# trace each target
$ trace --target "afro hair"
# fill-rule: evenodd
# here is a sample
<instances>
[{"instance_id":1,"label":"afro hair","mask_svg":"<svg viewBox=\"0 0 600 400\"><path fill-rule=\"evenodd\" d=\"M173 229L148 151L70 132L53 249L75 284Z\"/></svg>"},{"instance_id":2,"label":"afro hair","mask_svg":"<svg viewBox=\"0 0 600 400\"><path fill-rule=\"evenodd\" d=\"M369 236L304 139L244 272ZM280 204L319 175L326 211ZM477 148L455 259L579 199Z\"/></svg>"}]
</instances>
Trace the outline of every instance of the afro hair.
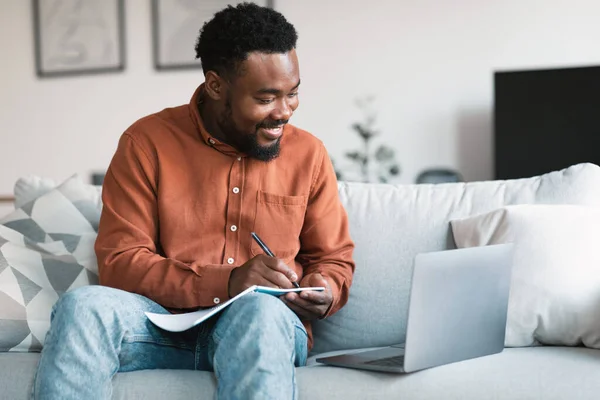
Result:
<instances>
[{"instance_id":1,"label":"afro hair","mask_svg":"<svg viewBox=\"0 0 600 400\"><path fill-rule=\"evenodd\" d=\"M242 3L234 7L230 5L226 8L216 13L212 19L203 25L195 47L196 57L200 59L204 72L214 71L221 75L234 76L238 71L239 65L246 60L249 52L261 52L270 54L279 53L285 53L295 48L298 36L294 26L288 22L282 14L270 8L262 7L252 3Z\"/></svg>"}]
</instances>

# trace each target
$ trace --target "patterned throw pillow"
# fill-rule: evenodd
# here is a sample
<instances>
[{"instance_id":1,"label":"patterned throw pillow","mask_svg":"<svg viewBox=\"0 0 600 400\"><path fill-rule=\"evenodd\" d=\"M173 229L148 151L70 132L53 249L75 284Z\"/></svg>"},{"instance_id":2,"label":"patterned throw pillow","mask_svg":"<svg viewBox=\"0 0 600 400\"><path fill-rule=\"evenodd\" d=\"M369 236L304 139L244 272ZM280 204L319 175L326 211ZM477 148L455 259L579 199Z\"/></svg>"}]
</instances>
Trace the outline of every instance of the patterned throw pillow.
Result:
<instances>
[{"instance_id":1,"label":"patterned throw pillow","mask_svg":"<svg viewBox=\"0 0 600 400\"><path fill-rule=\"evenodd\" d=\"M29 202L0 220L0 351L40 351L50 324L50 313L53 305L64 292L81 286L98 283L98 276L94 244L100 211L92 202L87 200L83 182L75 175L56 188L42 196Z\"/></svg>"}]
</instances>

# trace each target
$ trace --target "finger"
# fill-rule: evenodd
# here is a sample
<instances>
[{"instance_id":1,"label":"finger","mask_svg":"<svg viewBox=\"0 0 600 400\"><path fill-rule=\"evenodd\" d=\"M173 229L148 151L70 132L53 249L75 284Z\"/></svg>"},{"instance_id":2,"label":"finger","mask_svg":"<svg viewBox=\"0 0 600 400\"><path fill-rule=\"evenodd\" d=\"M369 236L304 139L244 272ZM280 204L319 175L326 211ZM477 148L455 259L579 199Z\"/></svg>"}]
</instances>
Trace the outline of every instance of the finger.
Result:
<instances>
[{"instance_id":1,"label":"finger","mask_svg":"<svg viewBox=\"0 0 600 400\"><path fill-rule=\"evenodd\" d=\"M247 283L246 286L257 285L275 288L290 288L293 286L290 282L283 274L276 272L265 266L261 263L256 263L252 268L250 272L246 278Z\"/></svg>"},{"instance_id":2,"label":"finger","mask_svg":"<svg viewBox=\"0 0 600 400\"><path fill-rule=\"evenodd\" d=\"M285 297L287 300L302 307L307 309L311 309L315 307L327 305L330 304L326 298L322 298L312 299L308 299L302 298L299 294L295 293L287 293Z\"/></svg>"},{"instance_id":3,"label":"finger","mask_svg":"<svg viewBox=\"0 0 600 400\"><path fill-rule=\"evenodd\" d=\"M304 309L294 304L289 302L284 299L283 301L287 306L291 310L302 320L312 319L312 317L311 313Z\"/></svg>"},{"instance_id":4,"label":"finger","mask_svg":"<svg viewBox=\"0 0 600 400\"><path fill-rule=\"evenodd\" d=\"M252 280L252 284L247 286L256 285L274 288L283 288L277 283L275 283L269 279L261 275L257 274L256 274ZM287 280L284 277L284 281Z\"/></svg>"},{"instance_id":5,"label":"finger","mask_svg":"<svg viewBox=\"0 0 600 400\"><path fill-rule=\"evenodd\" d=\"M314 307L315 306L308 308L296 303L297 302L290 301L285 298L283 300L286 305L293 311L302 319L313 319L321 314L320 310Z\"/></svg>"},{"instance_id":6,"label":"finger","mask_svg":"<svg viewBox=\"0 0 600 400\"><path fill-rule=\"evenodd\" d=\"M330 292L326 291L321 292L317 291L303 291L298 295L303 299L310 302L317 304L328 304L332 301L332 297Z\"/></svg>"},{"instance_id":7,"label":"finger","mask_svg":"<svg viewBox=\"0 0 600 400\"><path fill-rule=\"evenodd\" d=\"M317 300L319 295L321 294L331 301L332 297L332 291L328 281L319 273L315 273L307 276L306 284L307 287L323 287L326 289L322 292L312 291L303 291L300 296L307 299L313 299Z\"/></svg>"},{"instance_id":8,"label":"finger","mask_svg":"<svg viewBox=\"0 0 600 400\"><path fill-rule=\"evenodd\" d=\"M279 272L273 270L265 266L260 272L262 278L269 282L267 286L288 289L292 288L293 286L290 280L283 274Z\"/></svg>"},{"instance_id":9,"label":"finger","mask_svg":"<svg viewBox=\"0 0 600 400\"><path fill-rule=\"evenodd\" d=\"M271 269L275 271L279 272L283 274L291 281L297 281L298 278L295 272L283 261L279 259L272 257L266 256L262 256L264 257L262 260L265 265Z\"/></svg>"},{"instance_id":10,"label":"finger","mask_svg":"<svg viewBox=\"0 0 600 400\"><path fill-rule=\"evenodd\" d=\"M304 300L297 296L295 296L292 301L285 298L284 300L288 305L291 304L295 307L300 309L305 310L305 316L307 312L311 318L319 317L324 314L328 306L324 305L320 305Z\"/></svg>"},{"instance_id":11,"label":"finger","mask_svg":"<svg viewBox=\"0 0 600 400\"><path fill-rule=\"evenodd\" d=\"M310 275L310 282L311 286L319 287L320 286L325 287L326 291L331 288L330 287L328 282L320 273L317 273Z\"/></svg>"}]
</instances>

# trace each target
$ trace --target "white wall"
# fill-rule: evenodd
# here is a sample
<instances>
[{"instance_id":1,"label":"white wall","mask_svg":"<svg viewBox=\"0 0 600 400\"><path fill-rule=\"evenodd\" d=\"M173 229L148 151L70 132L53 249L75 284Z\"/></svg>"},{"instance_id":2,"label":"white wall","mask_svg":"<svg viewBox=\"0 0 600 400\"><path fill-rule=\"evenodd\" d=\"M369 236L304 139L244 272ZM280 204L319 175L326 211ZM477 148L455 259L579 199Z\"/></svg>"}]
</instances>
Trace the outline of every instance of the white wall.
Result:
<instances>
[{"instance_id":1,"label":"white wall","mask_svg":"<svg viewBox=\"0 0 600 400\"><path fill-rule=\"evenodd\" d=\"M296 26L300 36L298 47L302 74L301 106L291 121L321 137L340 166L347 164L342 154L361 144L349 125L361 118L353 100L360 96L374 94L379 110L378 125L383 139L396 149L402 168L401 182L412 182L421 170L433 166L446 166L458 169L469 180L490 179L493 175L492 142L493 70L600 64L600 1L596 0L345 0L276 0L276 7ZM61 180L76 172L87 176L92 170L105 170L123 130L139 117L166 107L187 102L195 88L203 79L200 71L156 72L152 68L150 12L150 0L126 0L127 69L124 73L39 80L35 77L31 0L0 0L0 47L2 51L0 103L0 195L10 193L16 177L27 174L42 175Z\"/></svg>"}]
</instances>

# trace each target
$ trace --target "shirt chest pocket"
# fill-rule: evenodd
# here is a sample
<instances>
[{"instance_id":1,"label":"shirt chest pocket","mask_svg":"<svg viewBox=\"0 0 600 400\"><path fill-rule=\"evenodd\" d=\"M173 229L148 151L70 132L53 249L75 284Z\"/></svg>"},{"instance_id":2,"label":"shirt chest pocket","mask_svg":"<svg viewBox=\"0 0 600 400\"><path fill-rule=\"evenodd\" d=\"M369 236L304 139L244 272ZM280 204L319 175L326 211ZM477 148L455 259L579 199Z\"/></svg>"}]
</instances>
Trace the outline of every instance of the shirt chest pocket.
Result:
<instances>
[{"instance_id":1,"label":"shirt chest pocket","mask_svg":"<svg viewBox=\"0 0 600 400\"><path fill-rule=\"evenodd\" d=\"M307 204L307 196L292 196L273 194L261 191L256 195L258 196L253 231L258 235L274 254L278 258L282 259L288 262L294 259L300 248L300 242L299 237L304 221ZM265 254L258 244L252 241L251 248L251 255Z\"/></svg>"}]
</instances>

